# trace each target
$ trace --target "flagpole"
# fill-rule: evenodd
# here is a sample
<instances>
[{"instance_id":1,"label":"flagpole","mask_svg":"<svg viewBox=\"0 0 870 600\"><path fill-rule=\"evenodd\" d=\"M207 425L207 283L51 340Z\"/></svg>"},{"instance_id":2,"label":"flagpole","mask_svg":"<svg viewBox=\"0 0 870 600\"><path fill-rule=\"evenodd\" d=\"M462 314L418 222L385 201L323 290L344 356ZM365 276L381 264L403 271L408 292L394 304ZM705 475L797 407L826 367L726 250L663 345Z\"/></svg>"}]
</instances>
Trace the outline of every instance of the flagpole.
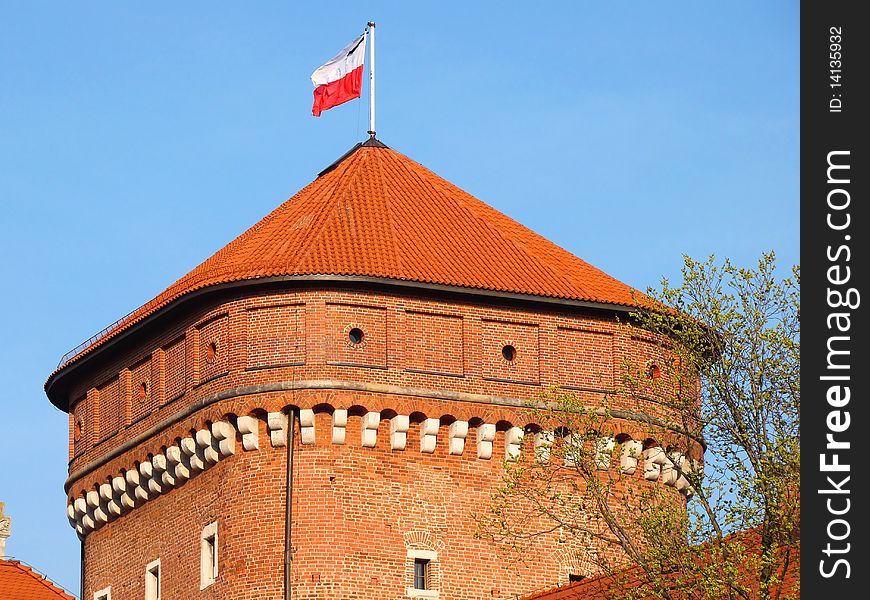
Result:
<instances>
[{"instance_id":1,"label":"flagpole","mask_svg":"<svg viewBox=\"0 0 870 600\"><path fill-rule=\"evenodd\" d=\"M368 133L374 139L376 132L375 123L375 22L368 22L370 53L370 125Z\"/></svg>"}]
</instances>

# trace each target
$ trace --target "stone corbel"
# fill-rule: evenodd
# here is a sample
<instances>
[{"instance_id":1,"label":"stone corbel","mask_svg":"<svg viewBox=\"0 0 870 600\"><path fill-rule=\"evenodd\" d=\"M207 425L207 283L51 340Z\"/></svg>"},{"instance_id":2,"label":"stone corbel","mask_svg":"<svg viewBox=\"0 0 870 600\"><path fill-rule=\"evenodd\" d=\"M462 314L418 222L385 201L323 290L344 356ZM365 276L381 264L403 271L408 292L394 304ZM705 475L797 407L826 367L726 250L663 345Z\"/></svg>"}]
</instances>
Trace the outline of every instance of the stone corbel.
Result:
<instances>
[{"instance_id":1,"label":"stone corbel","mask_svg":"<svg viewBox=\"0 0 870 600\"><path fill-rule=\"evenodd\" d=\"M167 472L171 473L177 484L190 478L191 474L189 463L185 464L186 460L186 456L178 446L172 446L166 449L166 456L168 463L168 467Z\"/></svg>"},{"instance_id":2,"label":"stone corbel","mask_svg":"<svg viewBox=\"0 0 870 600\"><path fill-rule=\"evenodd\" d=\"M92 528L97 528L108 522L108 515L101 503L99 492L96 490L91 490L87 492L85 497L87 502L88 510L88 515L91 517L93 524Z\"/></svg>"},{"instance_id":3,"label":"stone corbel","mask_svg":"<svg viewBox=\"0 0 870 600\"><path fill-rule=\"evenodd\" d=\"M176 482L169 464L169 462L164 454L157 454L152 457L152 464L154 468L154 478L159 481L164 488L171 488L175 486Z\"/></svg>"},{"instance_id":4,"label":"stone corbel","mask_svg":"<svg viewBox=\"0 0 870 600\"><path fill-rule=\"evenodd\" d=\"M162 482L156 478L153 464L148 460L140 462L139 471L141 476L140 485L147 488L149 495L155 496L163 492Z\"/></svg>"},{"instance_id":5,"label":"stone corbel","mask_svg":"<svg viewBox=\"0 0 870 600\"><path fill-rule=\"evenodd\" d=\"M316 440L315 425L315 415L313 409L300 409L299 413L300 437L301 443L305 445L314 445Z\"/></svg>"},{"instance_id":6,"label":"stone corbel","mask_svg":"<svg viewBox=\"0 0 870 600\"><path fill-rule=\"evenodd\" d=\"M180 446L182 452L187 458L186 466L189 466L191 476L206 469L205 462L199 450L199 448L195 440L191 437L181 439Z\"/></svg>"},{"instance_id":7,"label":"stone corbel","mask_svg":"<svg viewBox=\"0 0 870 600\"><path fill-rule=\"evenodd\" d=\"M548 463L551 456L551 451L554 440L554 432L542 431L534 433L533 437L535 452L535 456L538 461L542 463Z\"/></svg>"},{"instance_id":8,"label":"stone corbel","mask_svg":"<svg viewBox=\"0 0 870 600\"><path fill-rule=\"evenodd\" d=\"M465 442L468 432L469 427L467 421L455 421L448 427L449 451L449 455L460 455L464 452Z\"/></svg>"},{"instance_id":9,"label":"stone corbel","mask_svg":"<svg viewBox=\"0 0 870 600\"><path fill-rule=\"evenodd\" d=\"M644 478L649 481L657 481L661 473L662 467L667 459L664 450L660 447L656 446L647 449L643 451L644 461Z\"/></svg>"},{"instance_id":10,"label":"stone corbel","mask_svg":"<svg viewBox=\"0 0 870 600\"><path fill-rule=\"evenodd\" d=\"M368 412L363 416L361 424L361 443L363 447L370 448L375 447L377 439L377 431L380 421L380 412Z\"/></svg>"},{"instance_id":11,"label":"stone corbel","mask_svg":"<svg viewBox=\"0 0 870 600\"><path fill-rule=\"evenodd\" d=\"M213 446L215 446L220 458L225 458L234 455L236 450L236 441L235 428L229 423L225 421L219 421L212 424L211 428L211 432L213 440Z\"/></svg>"},{"instance_id":12,"label":"stone corbel","mask_svg":"<svg viewBox=\"0 0 870 600\"><path fill-rule=\"evenodd\" d=\"M253 416L242 416L237 419L238 432L242 435L242 445L245 451L259 450L259 426L260 420Z\"/></svg>"},{"instance_id":13,"label":"stone corbel","mask_svg":"<svg viewBox=\"0 0 870 600\"><path fill-rule=\"evenodd\" d=\"M634 474L638 465L638 461L642 454L642 442L634 440L627 440L622 446L622 450L620 458L620 467L623 474L630 475Z\"/></svg>"},{"instance_id":14,"label":"stone corbel","mask_svg":"<svg viewBox=\"0 0 870 600\"><path fill-rule=\"evenodd\" d=\"M435 418L427 418L420 423L420 451L423 453L434 453L437 441L437 435L440 425L440 420Z\"/></svg>"},{"instance_id":15,"label":"stone corbel","mask_svg":"<svg viewBox=\"0 0 870 600\"><path fill-rule=\"evenodd\" d=\"M495 424L485 423L478 426L476 430L477 432L476 438L478 458L488 460L492 457L493 447L493 443L496 431Z\"/></svg>"},{"instance_id":16,"label":"stone corbel","mask_svg":"<svg viewBox=\"0 0 870 600\"><path fill-rule=\"evenodd\" d=\"M128 488L127 481L124 475L113 477L112 484L112 488L122 512L126 512L135 507L135 501L128 493Z\"/></svg>"},{"instance_id":17,"label":"stone corbel","mask_svg":"<svg viewBox=\"0 0 870 600\"><path fill-rule=\"evenodd\" d=\"M267 416L267 428L269 432L272 447L286 447L286 434L288 419L287 415L282 412L270 412Z\"/></svg>"},{"instance_id":18,"label":"stone corbel","mask_svg":"<svg viewBox=\"0 0 870 600\"><path fill-rule=\"evenodd\" d=\"M345 444L347 420L347 409L335 409L333 413L332 440L332 444L340 445Z\"/></svg>"},{"instance_id":19,"label":"stone corbel","mask_svg":"<svg viewBox=\"0 0 870 600\"><path fill-rule=\"evenodd\" d=\"M116 500L112 484L107 482L100 485L99 490L101 498L101 504L105 505L109 518L116 518L122 514L121 506Z\"/></svg>"},{"instance_id":20,"label":"stone corbel","mask_svg":"<svg viewBox=\"0 0 870 600\"><path fill-rule=\"evenodd\" d=\"M213 445L212 433L207 429L199 429L194 436L207 468L215 464L219 461L220 457Z\"/></svg>"},{"instance_id":21,"label":"stone corbel","mask_svg":"<svg viewBox=\"0 0 870 600\"><path fill-rule=\"evenodd\" d=\"M614 438L610 437L604 437L596 440L595 451L595 456L596 468L600 470L607 470L611 467L612 453L616 443Z\"/></svg>"},{"instance_id":22,"label":"stone corbel","mask_svg":"<svg viewBox=\"0 0 870 600\"><path fill-rule=\"evenodd\" d=\"M524 436L524 429L516 426L509 429L505 432L505 459L511 462L517 461L519 457Z\"/></svg>"},{"instance_id":23,"label":"stone corbel","mask_svg":"<svg viewBox=\"0 0 870 600\"><path fill-rule=\"evenodd\" d=\"M405 450L407 443L407 433L410 425L409 416L405 415L398 415L390 419L390 428L391 450Z\"/></svg>"}]
</instances>

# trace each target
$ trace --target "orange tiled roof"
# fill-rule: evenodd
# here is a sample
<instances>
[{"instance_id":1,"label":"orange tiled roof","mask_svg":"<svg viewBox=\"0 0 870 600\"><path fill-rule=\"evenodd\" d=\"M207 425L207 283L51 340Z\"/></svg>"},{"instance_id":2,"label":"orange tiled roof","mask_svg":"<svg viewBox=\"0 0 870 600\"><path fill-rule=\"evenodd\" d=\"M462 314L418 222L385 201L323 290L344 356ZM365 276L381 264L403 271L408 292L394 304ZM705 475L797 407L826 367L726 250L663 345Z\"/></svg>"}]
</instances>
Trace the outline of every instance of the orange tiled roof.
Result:
<instances>
[{"instance_id":1,"label":"orange tiled roof","mask_svg":"<svg viewBox=\"0 0 870 600\"><path fill-rule=\"evenodd\" d=\"M659 598L659 594L653 593L647 577L637 565L615 573L596 576L565 585L539 590L522 597L521 600L611 600L624 597L630 592L632 598L647 600ZM798 538L789 546L788 563L784 559L786 548L779 548L780 561L777 565L777 569L785 568L785 573L777 573L783 577L772 591L780 591L783 597L789 597L799 592L800 568L800 542ZM738 540L746 544L748 552L760 552L760 534L758 528L733 534L725 540ZM670 595L679 600L688 600L694 596L692 589L681 589L673 588ZM753 573L744 573L742 584L757 594L758 582L753 580ZM702 547L698 555L699 564L705 560ZM671 580L677 583L677 574L672 574Z\"/></svg>"},{"instance_id":2,"label":"orange tiled roof","mask_svg":"<svg viewBox=\"0 0 870 600\"><path fill-rule=\"evenodd\" d=\"M68 594L28 566L14 560L0 560L0 598L12 600L75 600L73 596Z\"/></svg>"},{"instance_id":3,"label":"orange tiled roof","mask_svg":"<svg viewBox=\"0 0 870 600\"><path fill-rule=\"evenodd\" d=\"M617 305L637 306L632 288L597 269L438 176L411 159L375 141L360 144L286 202L156 297L67 359L60 368L71 363L120 332L186 294L212 285L277 276L335 275L361 276Z\"/></svg>"}]
</instances>

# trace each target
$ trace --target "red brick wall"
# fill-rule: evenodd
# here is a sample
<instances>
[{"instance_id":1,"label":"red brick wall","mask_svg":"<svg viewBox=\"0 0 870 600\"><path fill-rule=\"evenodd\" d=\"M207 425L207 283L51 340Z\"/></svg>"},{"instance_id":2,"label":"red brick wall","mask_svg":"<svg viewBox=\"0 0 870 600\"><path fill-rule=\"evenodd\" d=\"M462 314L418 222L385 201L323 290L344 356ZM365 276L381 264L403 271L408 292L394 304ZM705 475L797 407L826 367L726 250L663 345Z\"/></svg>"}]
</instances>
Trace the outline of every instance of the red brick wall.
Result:
<instances>
[{"instance_id":1,"label":"red brick wall","mask_svg":"<svg viewBox=\"0 0 870 600\"><path fill-rule=\"evenodd\" d=\"M470 403L456 403L390 395L337 392L302 392L291 394L254 395L215 404L160 434L138 450L112 461L99 475L104 478L120 472L119 467L162 448L197 426L225 415L275 410L291 399L300 406L319 406L316 444L302 446L297 428L294 447L293 560L293 597L297 599L403 598L412 581L412 560L408 558L408 549L436 550L435 572L441 599L509 598L564 580L577 562L555 535L543 536L528 557L527 567L503 559L488 543L474 538L475 516L485 510L491 492L500 479L505 437L496 436L493 460L478 460L475 435L469 434L462 456L448 455L447 423L453 419L523 422L518 410ZM262 426L259 450L245 451L238 444L236 454L86 536L86 599L95 591L111 585L114 600L137 600L143 596L144 566L159 557L164 598L281 598L286 448L273 448ZM408 414L417 409L426 410L425 416L442 419L434 454L421 454L419 428L411 426L405 451L390 450L388 421L381 420L375 448L361 448L360 412L379 411L384 415ZM218 520L219 574L215 584L199 592L199 539L203 527ZM345 445L332 445L330 409L351 408ZM658 484L643 481L639 472L625 484L639 487ZM529 436L523 452L532 452Z\"/></svg>"},{"instance_id":2,"label":"red brick wall","mask_svg":"<svg viewBox=\"0 0 870 600\"><path fill-rule=\"evenodd\" d=\"M81 369L82 376L71 389L74 415L82 419L85 435L72 444L71 473L88 466L131 438L160 424L186 407L222 394L231 398L210 404L73 482L72 497L146 459L214 420L279 411L289 406L317 409L316 446L297 446L294 500L294 598L402 598L411 581L408 548L437 550L441 598L506 598L566 579L565 548L554 539L543 538L531 570L505 562L485 542L473 539L473 511L483 509L500 476L506 428L529 424L520 407L552 385L568 385L593 406L601 402L624 359L640 364L667 360L667 351L648 340L632 339L609 315L590 311L537 309L500 304L359 290L314 288L294 291L241 291L216 303L178 313L139 335L136 346L117 347L97 366ZM87 596L111 584L114 600L141 598L145 564L160 557L165 597L242 598L280 598L285 449L272 447L261 423L260 451L245 452L237 443L237 453L206 472L87 535ZM474 427L470 427L462 456L447 455L447 426L454 420L500 424L491 461L478 459ZM203 526L218 519L221 568L218 583L199 594L199 536ZM413 416L405 451L390 451L388 418L396 414ZM361 448L360 416L369 411L382 411L376 448ZM331 445L331 415L332 408L350 409L345 446ZM420 420L441 419L435 453L420 453ZM304 382L332 382L331 389L261 392L253 386ZM634 398L614 407L668 417L660 403ZM342 392L342 384L397 386L393 393ZM646 439L649 426L623 421L617 426L635 439ZM440 392L469 394L473 402L437 399ZM363 343L352 345L347 334L356 326L364 332ZM517 348L514 361L505 361L501 350L507 343ZM640 468L631 485L661 485L643 480ZM146 397L139 399L140 383L147 382Z\"/></svg>"},{"instance_id":3,"label":"red brick wall","mask_svg":"<svg viewBox=\"0 0 870 600\"><path fill-rule=\"evenodd\" d=\"M248 321L246 329L246 342L241 350L246 354L246 370L253 370L274 367L299 365L305 363L305 340L304 305L288 305L284 305L252 307L246 310Z\"/></svg>"},{"instance_id":4,"label":"red brick wall","mask_svg":"<svg viewBox=\"0 0 870 600\"><path fill-rule=\"evenodd\" d=\"M626 360L638 365L667 362L666 350L648 340L632 339L612 318L600 313L550 312L485 304L339 290L315 290L248 294L170 322L149 339L80 379L72 388L71 397L79 397L128 368L151 359L153 351L162 348L164 356L154 364L158 403L148 405L151 412L143 418L138 415L135 383L131 392L132 423L124 434L103 442L124 422L122 394L94 401L85 413L85 430L99 431L98 444L76 447L72 470L96 458L187 405L228 389L279 381L332 380L365 382L506 397L522 402L537 399L543 390L556 385L576 388L578 394L592 404L599 404ZM660 403L633 397L614 407L668 418L668 412ZM248 368L247 339L253 339L255 365L268 362L265 348L285 349L273 368ZM356 325L363 329L366 338L358 348L350 345L347 332ZM501 348L510 341L518 351L512 365L504 360ZM267 327L262 317L250 320L262 310L278 318L278 324ZM214 363L207 362L208 343L214 339L218 351Z\"/></svg>"},{"instance_id":5,"label":"red brick wall","mask_svg":"<svg viewBox=\"0 0 870 600\"><path fill-rule=\"evenodd\" d=\"M405 370L423 373L449 375L461 377L464 373L463 316L455 315L407 311L404 317L404 329L400 332L404 337Z\"/></svg>"}]
</instances>

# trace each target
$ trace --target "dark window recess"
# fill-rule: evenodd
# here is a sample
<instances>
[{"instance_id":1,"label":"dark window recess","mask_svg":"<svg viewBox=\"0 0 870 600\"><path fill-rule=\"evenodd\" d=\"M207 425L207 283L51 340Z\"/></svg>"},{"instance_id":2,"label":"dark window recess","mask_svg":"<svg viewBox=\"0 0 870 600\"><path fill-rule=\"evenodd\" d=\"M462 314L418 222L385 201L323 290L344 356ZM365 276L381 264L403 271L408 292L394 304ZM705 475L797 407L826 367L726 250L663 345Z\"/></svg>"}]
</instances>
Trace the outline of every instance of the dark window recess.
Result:
<instances>
[{"instance_id":1,"label":"dark window recess","mask_svg":"<svg viewBox=\"0 0 870 600\"><path fill-rule=\"evenodd\" d=\"M348 338L350 343L356 345L362 343L364 336L364 332L359 328L352 328L348 333Z\"/></svg>"},{"instance_id":2,"label":"dark window recess","mask_svg":"<svg viewBox=\"0 0 870 600\"><path fill-rule=\"evenodd\" d=\"M585 576L571 573L573 574L569 574L568 579L569 579L569 583L573 583L582 581L585 577Z\"/></svg>"},{"instance_id":3,"label":"dark window recess","mask_svg":"<svg viewBox=\"0 0 870 600\"><path fill-rule=\"evenodd\" d=\"M426 559L421 559L415 559L414 568L414 589L425 590L430 589L430 561Z\"/></svg>"},{"instance_id":4,"label":"dark window recess","mask_svg":"<svg viewBox=\"0 0 870 600\"><path fill-rule=\"evenodd\" d=\"M513 362L516 357L516 348L512 345L505 345L502 349L502 355L505 360L509 362Z\"/></svg>"}]
</instances>

